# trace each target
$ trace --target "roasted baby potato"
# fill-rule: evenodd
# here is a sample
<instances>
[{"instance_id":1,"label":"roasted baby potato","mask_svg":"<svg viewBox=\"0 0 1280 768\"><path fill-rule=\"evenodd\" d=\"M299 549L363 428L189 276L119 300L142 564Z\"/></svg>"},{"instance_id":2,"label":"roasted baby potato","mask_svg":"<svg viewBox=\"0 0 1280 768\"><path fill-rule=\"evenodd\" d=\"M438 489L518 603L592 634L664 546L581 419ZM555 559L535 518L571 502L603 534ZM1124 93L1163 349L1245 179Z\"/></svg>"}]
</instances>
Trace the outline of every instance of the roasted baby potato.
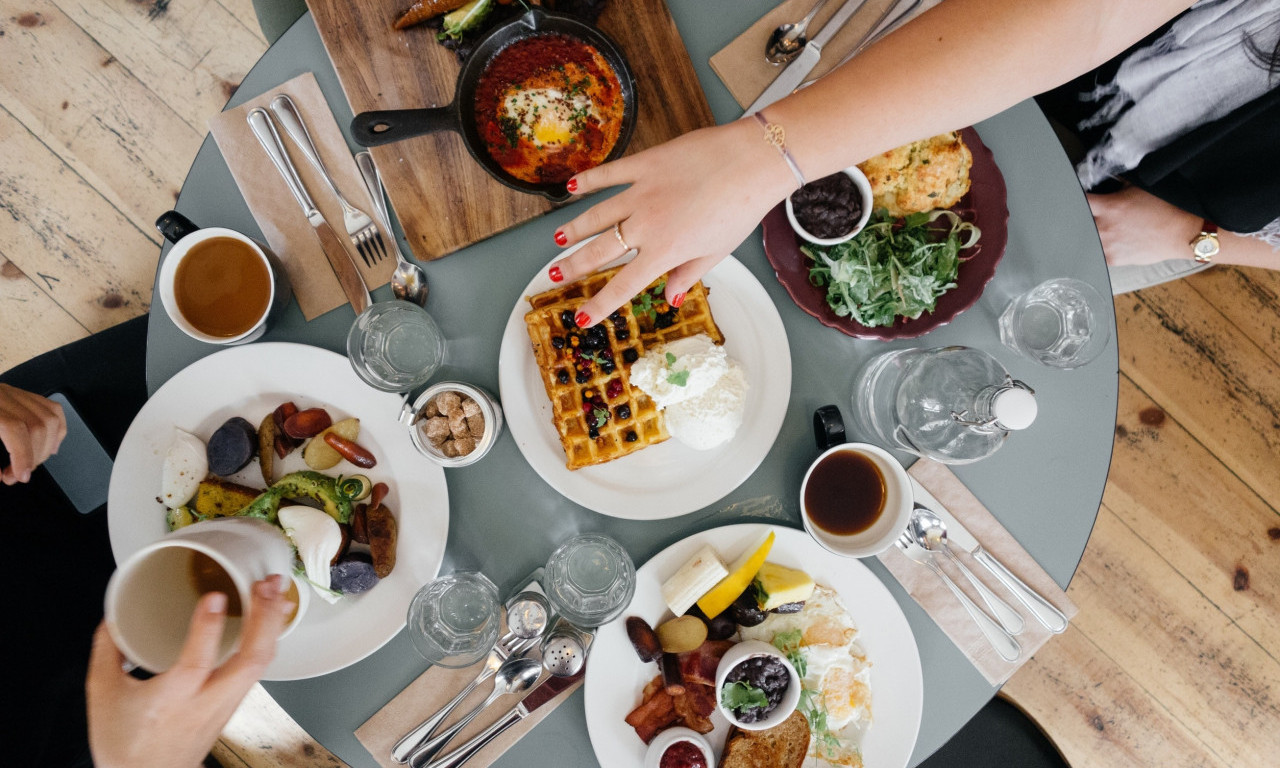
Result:
<instances>
[{"instance_id":1,"label":"roasted baby potato","mask_svg":"<svg viewBox=\"0 0 1280 768\"><path fill-rule=\"evenodd\" d=\"M309 468L320 471L328 470L337 465L343 458L341 454L323 440L326 433L332 432L352 442L358 439L360 428L359 419L351 418L337 422L314 436L307 444L303 451L303 460Z\"/></svg>"}]
</instances>

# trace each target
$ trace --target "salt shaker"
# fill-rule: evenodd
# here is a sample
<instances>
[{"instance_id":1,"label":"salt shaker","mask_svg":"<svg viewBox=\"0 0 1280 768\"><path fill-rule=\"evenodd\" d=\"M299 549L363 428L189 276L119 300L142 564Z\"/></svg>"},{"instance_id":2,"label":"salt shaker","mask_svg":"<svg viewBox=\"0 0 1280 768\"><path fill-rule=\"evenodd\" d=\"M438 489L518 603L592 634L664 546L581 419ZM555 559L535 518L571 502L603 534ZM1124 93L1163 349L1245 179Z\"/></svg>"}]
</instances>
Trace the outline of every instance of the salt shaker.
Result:
<instances>
[{"instance_id":1,"label":"salt shaker","mask_svg":"<svg viewBox=\"0 0 1280 768\"><path fill-rule=\"evenodd\" d=\"M985 458L999 449L1011 432L1029 427L1038 412L1033 390L1022 381L1014 380L999 362L983 351L962 346L903 350L884 353L870 360L856 377L852 402L855 419L864 434L887 447L908 452L948 464L966 464Z\"/></svg>"}]
</instances>

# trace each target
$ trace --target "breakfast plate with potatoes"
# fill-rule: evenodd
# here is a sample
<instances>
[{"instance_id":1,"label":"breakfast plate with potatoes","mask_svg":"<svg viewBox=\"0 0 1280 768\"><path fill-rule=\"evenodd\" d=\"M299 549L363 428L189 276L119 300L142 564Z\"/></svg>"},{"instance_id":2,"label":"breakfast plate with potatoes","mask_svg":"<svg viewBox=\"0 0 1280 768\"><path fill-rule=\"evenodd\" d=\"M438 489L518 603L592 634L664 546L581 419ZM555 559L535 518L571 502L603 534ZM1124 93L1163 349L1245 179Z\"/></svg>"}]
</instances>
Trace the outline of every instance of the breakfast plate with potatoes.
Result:
<instances>
[{"instance_id":1,"label":"breakfast plate with potatoes","mask_svg":"<svg viewBox=\"0 0 1280 768\"><path fill-rule=\"evenodd\" d=\"M229 348L201 359L174 375L143 406L123 439L113 468L108 494L108 529L116 562L163 537L175 524L174 507L185 508L184 497L196 493L189 505L196 515L240 514L233 510L272 501L270 488L282 488L280 500L325 518L330 504L345 505L325 483L339 485L359 476L385 488L378 502L394 520L395 542L390 563L377 564L381 573L372 587L358 594L335 583L325 585L346 593L335 599L311 599L297 627L281 640L264 680L306 679L339 670L376 651L403 627L409 603L419 587L438 574L448 533L449 503L443 469L423 459L396 418L400 405L397 395L374 391L357 377L345 357L319 348L296 344L260 343ZM333 423L277 456L269 439L259 444L246 434L259 424L257 438L270 431L272 416L285 402L296 405L295 423L321 411ZM252 441L243 448L219 446L212 436L241 421L252 422L236 442ZM278 502L260 513L273 521L286 515ZM196 490L180 481L195 468ZM324 456L331 441L348 452ZM195 446L195 450L174 451L175 442ZM362 491L351 490L349 499L364 498ZM338 434L330 441L317 442L332 432ZM348 515L330 513L339 522ZM291 478L295 487L282 493Z\"/></svg>"},{"instance_id":2,"label":"breakfast plate with potatoes","mask_svg":"<svg viewBox=\"0 0 1280 768\"><path fill-rule=\"evenodd\" d=\"M672 544L638 569L635 596L624 616L599 629L586 675L586 718L592 746L601 765L642 765L650 743L662 743L661 733L680 727L703 733L722 768L759 765L815 766L832 765L896 768L908 765L922 718L923 687L919 653L906 617L886 587L864 564L825 551L801 530L745 523L708 530ZM728 687L720 659L736 660L735 646L769 647L787 660L802 689L790 716L763 730L730 723L725 711L742 716L733 699L722 692ZM659 648L645 651L646 626Z\"/></svg>"}]
</instances>

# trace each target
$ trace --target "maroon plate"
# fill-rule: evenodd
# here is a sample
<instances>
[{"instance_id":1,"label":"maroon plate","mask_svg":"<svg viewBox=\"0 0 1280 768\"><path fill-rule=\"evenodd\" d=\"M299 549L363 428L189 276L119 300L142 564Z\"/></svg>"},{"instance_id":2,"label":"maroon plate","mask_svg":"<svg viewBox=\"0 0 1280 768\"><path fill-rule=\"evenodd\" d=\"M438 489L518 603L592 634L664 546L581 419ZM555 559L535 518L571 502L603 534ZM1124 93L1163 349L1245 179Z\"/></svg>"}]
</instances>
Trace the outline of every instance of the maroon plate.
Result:
<instances>
[{"instance_id":1,"label":"maroon plate","mask_svg":"<svg viewBox=\"0 0 1280 768\"><path fill-rule=\"evenodd\" d=\"M827 304L825 287L814 286L809 280L809 260L800 250L800 241L787 220L784 202L775 207L762 221L764 249L778 279L798 306L823 324L855 338L887 340L918 337L952 320L975 303L994 274L1007 245L1008 214L1005 182L991 152L983 143L974 128L962 129L961 136L974 157L970 173L970 191L952 208L962 219L979 227L982 233L978 245L961 253L964 258L958 269L957 286L939 297L933 312L926 312L916 319L897 318L893 325L872 328L860 324L848 317L838 317Z\"/></svg>"}]
</instances>

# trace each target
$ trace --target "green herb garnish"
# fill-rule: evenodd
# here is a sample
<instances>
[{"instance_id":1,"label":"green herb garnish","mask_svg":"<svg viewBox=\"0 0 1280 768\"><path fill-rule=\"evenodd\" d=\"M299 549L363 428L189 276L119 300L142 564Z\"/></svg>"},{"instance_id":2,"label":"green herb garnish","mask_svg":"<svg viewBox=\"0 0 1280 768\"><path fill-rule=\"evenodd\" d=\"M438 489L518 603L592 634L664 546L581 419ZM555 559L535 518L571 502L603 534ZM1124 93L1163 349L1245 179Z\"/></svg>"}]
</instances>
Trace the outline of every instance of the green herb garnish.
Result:
<instances>
[{"instance_id":1,"label":"green herb garnish","mask_svg":"<svg viewBox=\"0 0 1280 768\"><path fill-rule=\"evenodd\" d=\"M776 634L773 639L773 645L784 654L795 669L799 678L805 678L807 671L807 661L801 650L802 631L798 628L793 630ZM759 589L757 581L757 590Z\"/></svg>"},{"instance_id":2,"label":"green herb garnish","mask_svg":"<svg viewBox=\"0 0 1280 768\"><path fill-rule=\"evenodd\" d=\"M757 708L762 709L768 707L768 699L764 691L744 681L738 681L724 687L721 692L721 702L726 708L736 712Z\"/></svg>"},{"instance_id":3,"label":"green herb garnish","mask_svg":"<svg viewBox=\"0 0 1280 768\"><path fill-rule=\"evenodd\" d=\"M666 285L665 279L661 281L651 289L643 292L632 299L632 314L636 317L647 316L651 322L656 320L657 311L656 304L664 302L661 297Z\"/></svg>"},{"instance_id":4,"label":"green herb garnish","mask_svg":"<svg viewBox=\"0 0 1280 768\"><path fill-rule=\"evenodd\" d=\"M667 377L667 382L673 385L682 387L686 386L690 373L688 370L682 370L669 374Z\"/></svg>"},{"instance_id":5,"label":"green herb garnish","mask_svg":"<svg viewBox=\"0 0 1280 768\"><path fill-rule=\"evenodd\" d=\"M867 327L891 325L899 315L913 320L926 311L933 311L938 297L955 286L961 258L959 252L976 244L981 234L979 229L948 210L908 214L900 225L883 210L877 210L864 230L850 241L829 247L805 245L800 250L813 261L809 274L810 283L827 289L826 300L837 316L850 318ZM948 226L930 226L940 219Z\"/></svg>"},{"instance_id":6,"label":"green herb garnish","mask_svg":"<svg viewBox=\"0 0 1280 768\"><path fill-rule=\"evenodd\" d=\"M677 361L677 357L673 353L667 352L665 354L666 365L669 367L673 365Z\"/></svg>"},{"instance_id":7,"label":"green herb garnish","mask_svg":"<svg viewBox=\"0 0 1280 768\"><path fill-rule=\"evenodd\" d=\"M820 754L827 758L834 758L840 743L837 737L830 730L827 723L827 713L819 691L804 688L801 692L798 708L809 722L812 736Z\"/></svg>"},{"instance_id":8,"label":"green herb garnish","mask_svg":"<svg viewBox=\"0 0 1280 768\"><path fill-rule=\"evenodd\" d=\"M606 409L598 408L594 408L592 413L595 418L595 426L597 429L603 426L609 420L609 411Z\"/></svg>"}]
</instances>

